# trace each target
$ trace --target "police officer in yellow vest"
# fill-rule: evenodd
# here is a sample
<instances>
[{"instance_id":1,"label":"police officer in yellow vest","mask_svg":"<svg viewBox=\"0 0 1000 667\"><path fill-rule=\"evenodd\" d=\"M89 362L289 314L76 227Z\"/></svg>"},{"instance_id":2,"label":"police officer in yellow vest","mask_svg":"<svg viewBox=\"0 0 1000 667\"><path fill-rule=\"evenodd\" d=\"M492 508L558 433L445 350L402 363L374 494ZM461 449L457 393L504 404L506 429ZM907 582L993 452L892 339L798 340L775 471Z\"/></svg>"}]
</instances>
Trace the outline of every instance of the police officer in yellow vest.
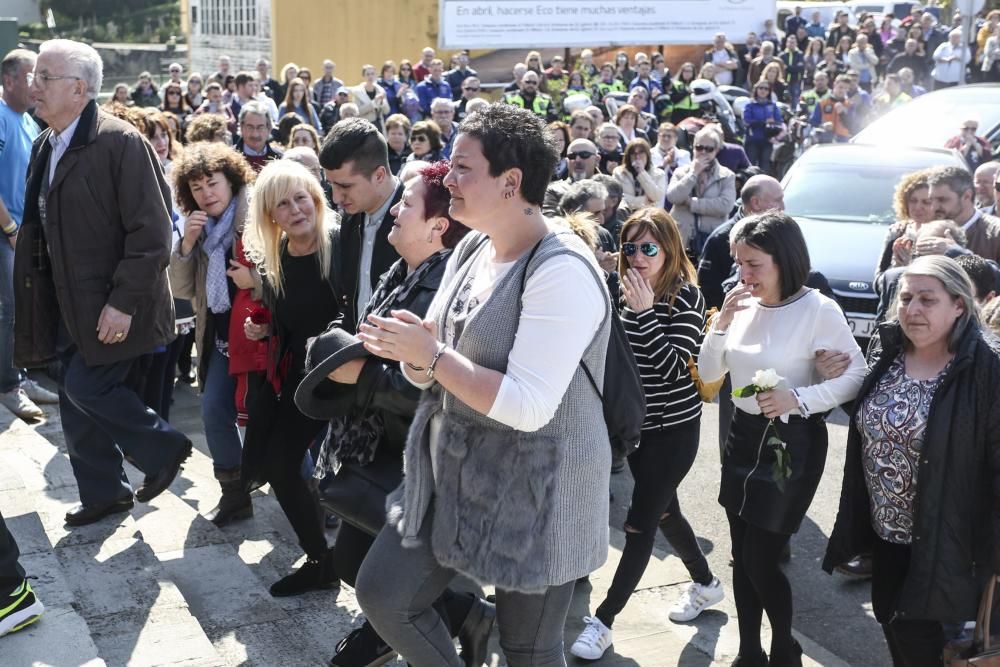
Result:
<instances>
[{"instance_id":1,"label":"police officer in yellow vest","mask_svg":"<svg viewBox=\"0 0 1000 667\"><path fill-rule=\"evenodd\" d=\"M516 106L532 111L546 122L551 122L557 119L558 111L550 96L544 93L538 92L540 77L536 72L530 70L522 76L518 91L508 93L503 97L504 102Z\"/></svg>"}]
</instances>

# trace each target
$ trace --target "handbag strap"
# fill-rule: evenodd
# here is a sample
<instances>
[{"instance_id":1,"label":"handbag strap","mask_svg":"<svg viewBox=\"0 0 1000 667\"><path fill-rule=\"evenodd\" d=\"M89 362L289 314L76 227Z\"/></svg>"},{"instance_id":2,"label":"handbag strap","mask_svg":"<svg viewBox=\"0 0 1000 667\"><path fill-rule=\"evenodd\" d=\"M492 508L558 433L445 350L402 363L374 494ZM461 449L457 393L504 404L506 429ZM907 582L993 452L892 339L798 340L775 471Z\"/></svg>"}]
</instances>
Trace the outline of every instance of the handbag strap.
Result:
<instances>
[{"instance_id":1,"label":"handbag strap","mask_svg":"<svg viewBox=\"0 0 1000 667\"><path fill-rule=\"evenodd\" d=\"M526 284L528 269L534 256L542 243L548 234L538 241L529 253L528 258L521 276L521 281L520 292L523 297ZM581 358L579 364L582 368L591 385L603 403L603 396L601 391L598 387L594 378L590 370Z\"/></svg>"}]
</instances>

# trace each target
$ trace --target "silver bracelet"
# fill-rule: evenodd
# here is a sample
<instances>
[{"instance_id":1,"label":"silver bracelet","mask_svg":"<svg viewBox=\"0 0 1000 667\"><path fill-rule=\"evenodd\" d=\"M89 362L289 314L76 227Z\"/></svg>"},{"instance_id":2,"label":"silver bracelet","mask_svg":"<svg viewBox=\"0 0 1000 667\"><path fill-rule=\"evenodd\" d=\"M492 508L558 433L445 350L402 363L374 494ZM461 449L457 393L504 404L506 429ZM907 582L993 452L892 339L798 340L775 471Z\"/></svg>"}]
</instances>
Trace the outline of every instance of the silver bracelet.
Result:
<instances>
[{"instance_id":1,"label":"silver bracelet","mask_svg":"<svg viewBox=\"0 0 1000 667\"><path fill-rule=\"evenodd\" d=\"M448 347L445 343L441 342L436 352L426 370L426 375L429 380L433 379L435 371L436 365Z\"/></svg>"}]
</instances>

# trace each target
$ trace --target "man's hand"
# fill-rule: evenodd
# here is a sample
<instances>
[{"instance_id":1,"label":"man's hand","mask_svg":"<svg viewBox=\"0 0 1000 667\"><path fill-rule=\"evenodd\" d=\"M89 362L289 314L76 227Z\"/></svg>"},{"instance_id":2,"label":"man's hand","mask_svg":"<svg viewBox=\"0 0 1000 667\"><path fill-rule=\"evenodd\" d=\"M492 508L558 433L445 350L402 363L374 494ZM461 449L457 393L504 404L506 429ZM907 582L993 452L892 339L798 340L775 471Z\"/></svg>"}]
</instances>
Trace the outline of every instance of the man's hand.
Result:
<instances>
[{"instance_id":1,"label":"man's hand","mask_svg":"<svg viewBox=\"0 0 1000 667\"><path fill-rule=\"evenodd\" d=\"M109 305L105 305L100 314L96 329L100 342L107 344L114 344L124 342L128 335L130 328L132 317L120 311Z\"/></svg>"}]
</instances>

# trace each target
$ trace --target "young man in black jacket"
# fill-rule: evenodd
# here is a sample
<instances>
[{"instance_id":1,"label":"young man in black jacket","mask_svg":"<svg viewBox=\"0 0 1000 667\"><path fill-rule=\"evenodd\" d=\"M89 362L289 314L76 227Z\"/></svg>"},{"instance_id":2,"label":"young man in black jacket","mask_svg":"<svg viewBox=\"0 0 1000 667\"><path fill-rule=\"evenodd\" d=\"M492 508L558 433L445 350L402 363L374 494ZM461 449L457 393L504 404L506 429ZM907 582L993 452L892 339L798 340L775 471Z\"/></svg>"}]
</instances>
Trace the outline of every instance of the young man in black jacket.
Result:
<instances>
[{"instance_id":1,"label":"young man in black jacket","mask_svg":"<svg viewBox=\"0 0 1000 667\"><path fill-rule=\"evenodd\" d=\"M325 140L319 158L332 188L334 202L342 211L339 247L334 249L340 265L340 280L336 288L342 302L343 327L352 334L356 331L357 317L367 304L380 277L400 257L387 239L395 218L389 211L402 195L403 186L390 172L386 140L373 123L360 118L351 118L337 124Z\"/></svg>"}]
</instances>

